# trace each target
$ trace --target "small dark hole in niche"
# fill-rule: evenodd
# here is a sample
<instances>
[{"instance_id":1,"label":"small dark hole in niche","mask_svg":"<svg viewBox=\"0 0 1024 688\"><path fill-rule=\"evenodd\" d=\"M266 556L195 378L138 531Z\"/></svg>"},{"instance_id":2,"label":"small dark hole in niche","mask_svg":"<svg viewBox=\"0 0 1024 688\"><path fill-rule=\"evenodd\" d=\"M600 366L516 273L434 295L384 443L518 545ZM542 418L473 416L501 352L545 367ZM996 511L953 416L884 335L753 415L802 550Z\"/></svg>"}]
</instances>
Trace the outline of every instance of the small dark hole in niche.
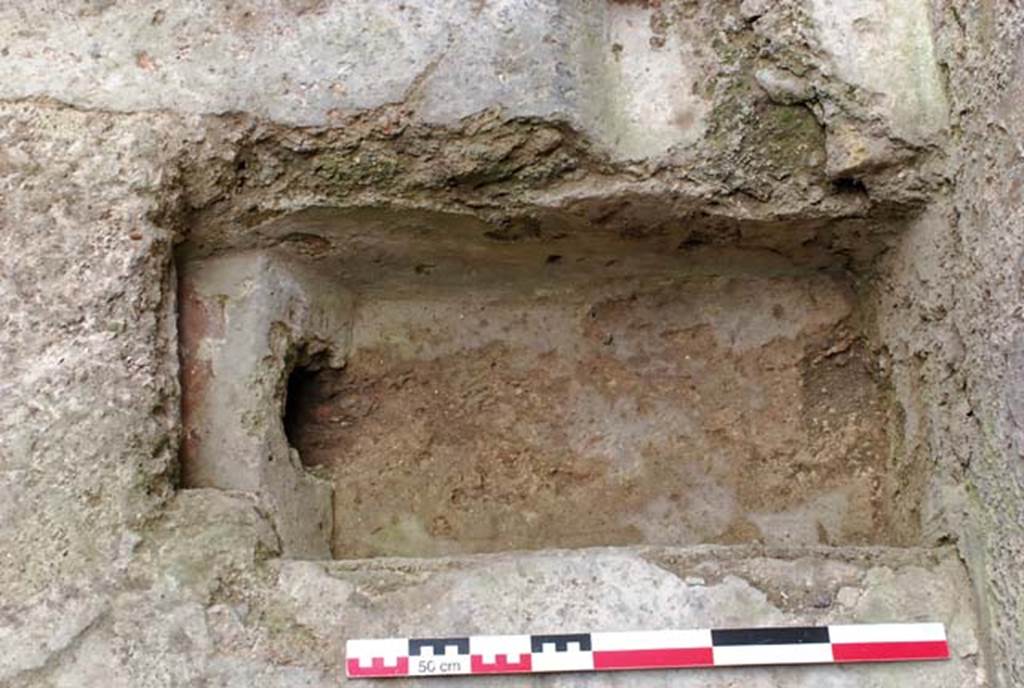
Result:
<instances>
[{"instance_id":1,"label":"small dark hole in niche","mask_svg":"<svg viewBox=\"0 0 1024 688\"><path fill-rule=\"evenodd\" d=\"M839 193L852 193L867 194L867 189L864 183L859 179L852 177L841 177L834 180L833 185L834 190Z\"/></svg>"},{"instance_id":2,"label":"small dark hole in niche","mask_svg":"<svg viewBox=\"0 0 1024 688\"><path fill-rule=\"evenodd\" d=\"M308 445L310 438L303 434L309 431L309 416L316 411L322 386L318 381L326 365L325 355L319 354L312 356L300 356L299 361L291 369L286 382L284 407L282 420L285 434L290 447L294 448ZM309 462L309 456L299 455L305 467L313 467L317 464Z\"/></svg>"}]
</instances>

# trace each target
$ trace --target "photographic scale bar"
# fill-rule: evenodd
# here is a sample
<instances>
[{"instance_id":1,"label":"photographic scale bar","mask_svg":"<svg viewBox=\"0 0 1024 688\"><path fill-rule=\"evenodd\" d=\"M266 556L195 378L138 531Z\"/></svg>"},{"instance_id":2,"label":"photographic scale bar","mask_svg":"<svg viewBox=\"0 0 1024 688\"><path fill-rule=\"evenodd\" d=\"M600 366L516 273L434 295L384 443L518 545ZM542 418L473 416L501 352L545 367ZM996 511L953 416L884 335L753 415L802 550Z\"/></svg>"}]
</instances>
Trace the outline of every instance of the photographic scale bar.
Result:
<instances>
[{"instance_id":1,"label":"photographic scale bar","mask_svg":"<svg viewBox=\"0 0 1024 688\"><path fill-rule=\"evenodd\" d=\"M943 623L896 623L797 627L644 631L527 635L512 635L348 640L346 647L346 673L349 678L365 678L633 670L874 662L899 662L949 659L949 649Z\"/></svg>"}]
</instances>

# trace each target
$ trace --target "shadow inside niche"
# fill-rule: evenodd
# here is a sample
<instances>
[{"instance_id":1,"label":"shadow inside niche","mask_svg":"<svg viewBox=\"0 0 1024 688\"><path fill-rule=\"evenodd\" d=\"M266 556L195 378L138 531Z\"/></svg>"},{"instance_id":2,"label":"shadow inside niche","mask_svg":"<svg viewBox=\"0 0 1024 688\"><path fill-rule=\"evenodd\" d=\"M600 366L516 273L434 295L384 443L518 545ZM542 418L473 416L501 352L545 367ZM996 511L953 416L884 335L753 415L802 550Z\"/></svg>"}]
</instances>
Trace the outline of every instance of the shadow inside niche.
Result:
<instances>
[{"instance_id":1,"label":"shadow inside niche","mask_svg":"<svg viewBox=\"0 0 1024 688\"><path fill-rule=\"evenodd\" d=\"M340 375L342 371L330 369L327 360L328 356L325 352L310 356L301 351L296 363L292 366L286 380L282 419L283 428L289 447L295 450L317 444L317 439L309 435L316 425L310 423L308 418L321 416L330 408L326 405L333 395L328 392L325 399L325 384L320 380L326 370L334 376ZM315 469L324 462L316 460L319 454L303 451L299 453L303 466L308 469Z\"/></svg>"}]
</instances>

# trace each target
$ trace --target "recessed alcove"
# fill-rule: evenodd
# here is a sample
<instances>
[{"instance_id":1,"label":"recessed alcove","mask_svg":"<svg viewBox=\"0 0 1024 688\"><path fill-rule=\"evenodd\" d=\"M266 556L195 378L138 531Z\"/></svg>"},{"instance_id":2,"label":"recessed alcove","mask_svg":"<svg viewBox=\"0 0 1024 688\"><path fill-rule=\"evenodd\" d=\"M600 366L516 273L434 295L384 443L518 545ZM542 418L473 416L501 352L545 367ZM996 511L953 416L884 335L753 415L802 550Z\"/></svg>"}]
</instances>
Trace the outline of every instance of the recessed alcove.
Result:
<instances>
[{"instance_id":1,"label":"recessed alcove","mask_svg":"<svg viewBox=\"0 0 1024 688\"><path fill-rule=\"evenodd\" d=\"M561 218L492 225L462 216L408 211L314 209L263 225L234 246L185 245L180 255L184 311L233 308L261 325L245 347L262 347L236 389L266 366L274 391L266 401L273 413L236 408L241 436L264 433L283 446L289 469L319 490L325 522L303 537L319 537L335 558L447 555L508 550L645 544L900 545L915 542L921 468L902 453L900 413L886 378L884 345L874 340L870 309L863 306L864 275L852 273L850 257L826 245L827 225L749 226L692 220L644 232L598 229ZM184 377L186 405L201 387L231 384L232 338L197 331L196 318L181 318L185 371L212 357L219 375ZM303 508L288 508L288 499L311 503L308 491L278 489L275 482L203 477L204 453L186 443L185 467L192 484L267 491L278 519L303 519ZM186 425L201 437L204 423L223 422L232 411L186 413ZM291 289L301 296L251 298L255 283L268 294ZM257 261L261 277L229 278ZM239 461L238 471L265 470L260 460Z\"/></svg>"}]
</instances>

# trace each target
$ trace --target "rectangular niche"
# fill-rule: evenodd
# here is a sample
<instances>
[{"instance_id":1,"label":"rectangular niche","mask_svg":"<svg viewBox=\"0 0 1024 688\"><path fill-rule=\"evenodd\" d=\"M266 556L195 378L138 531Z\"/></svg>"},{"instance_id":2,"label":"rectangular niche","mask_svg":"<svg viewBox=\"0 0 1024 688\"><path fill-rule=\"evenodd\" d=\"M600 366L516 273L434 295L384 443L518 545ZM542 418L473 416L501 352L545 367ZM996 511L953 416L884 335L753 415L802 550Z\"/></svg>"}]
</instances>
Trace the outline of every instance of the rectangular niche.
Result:
<instances>
[{"instance_id":1,"label":"rectangular niche","mask_svg":"<svg viewBox=\"0 0 1024 688\"><path fill-rule=\"evenodd\" d=\"M321 213L266 230L279 240L273 250L303 265L304 281L345 286L343 353L329 347L293 347L278 401L284 436L303 472L331 488L332 520L326 536L334 557L430 556L528 549L650 544L753 543L784 545L904 544L915 537L908 473L892 469L901 457L896 415L849 276L819 261L800 265L773 252L700 245L672 236L625 239L616 235L557 233L556 238L498 239L473 222L433 216L373 219ZM338 286L309 288L313 300L338 291Z\"/></svg>"}]
</instances>

